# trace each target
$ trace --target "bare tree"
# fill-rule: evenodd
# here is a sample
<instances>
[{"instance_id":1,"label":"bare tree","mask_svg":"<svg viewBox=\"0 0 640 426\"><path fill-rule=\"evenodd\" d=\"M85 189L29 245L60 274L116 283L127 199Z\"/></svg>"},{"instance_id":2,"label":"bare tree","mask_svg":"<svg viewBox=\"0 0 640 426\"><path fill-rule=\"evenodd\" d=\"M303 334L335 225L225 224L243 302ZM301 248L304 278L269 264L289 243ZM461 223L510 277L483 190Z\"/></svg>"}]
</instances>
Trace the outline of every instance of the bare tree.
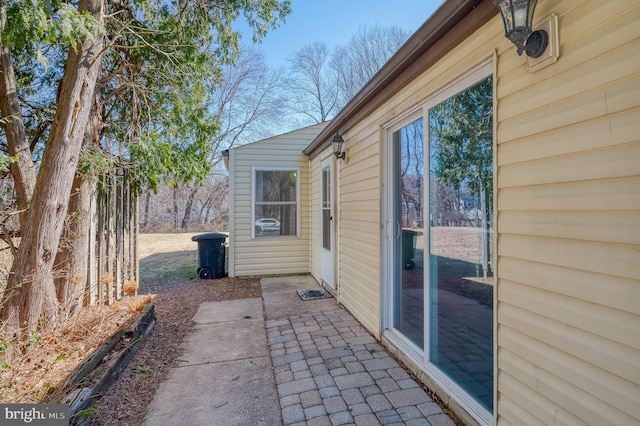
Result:
<instances>
[{"instance_id":1,"label":"bare tree","mask_svg":"<svg viewBox=\"0 0 640 426\"><path fill-rule=\"evenodd\" d=\"M404 43L411 33L397 26L382 27L378 23L370 26L361 27L350 39L346 44L335 48L331 58L331 68L336 71L340 106L343 106L358 93L361 89Z\"/></svg>"},{"instance_id":2,"label":"bare tree","mask_svg":"<svg viewBox=\"0 0 640 426\"><path fill-rule=\"evenodd\" d=\"M295 51L289 59L290 64L288 81L289 103L290 113L302 118L301 124L320 123L333 117L373 76L389 59L409 37L410 32L396 26L384 27L377 24L359 29L346 44L336 47L332 54L324 43L316 42Z\"/></svg>"},{"instance_id":3,"label":"bare tree","mask_svg":"<svg viewBox=\"0 0 640 426\"><path fill-rule=\"evenodd\" d=\"M327 45L321 42L315 42L294 52L289 59L290 67L288 82L288 89L291 94L289 98L289 108L292 113L304 117L303 121L314 123L321 123L331 118L336 112L338 94L336 79L330 68L330 53Z\"/></svg>"},{"instance_id":4,"label":"bare tree","mask_svg":"<svg viewBox=\"0 0 640 426\"><path fill-rule=\"evenodd\" d=\"M221 150L250 142L269 136L272 123L277 122L283 116L285 99L280 89L283 83L283 70L273 70L267 63L264 53L252 47L242 49L240 56L235 64L223 67L220 82L214 91L211 108L215 111L220 120L220 129L216 134L213 141L212 159L219 163Z\"/></svg>"},{"instance_id":5,"label":"bare tree","mask_svg":"<svg viewBox=\"0 0 640 426\"><path fill-rule=\"evenodd\" d=\"M192 187L196 183L184 184L179 184L175 187L161 185L156 193L149 193L141 195L142 203L148 205L146 216L147 222L141 229L145 232L166 232L182 228L182 223L175 225L176 214L183 218L189 216L190 220L185 225L183 229L191 231L228 231L228 216L229 212L228 201L228 174L218 166L207 177L203 185L198 187L193 199L189 201ZM185 213L186 209L192 210L189 214ZM174 194L176 203L174 206Z\"/></svg>"},{"instance_id":6,"label":"bare tree","mask_svg":"<svg viewBox=\"0 0 640 426\"><path fill-rule=\"evenodd\" d=\"M268 136L272 123L278 122L284 114L285 99L279 89L283 82L283 71L269 68L263 52L252 47L243 49L235 64L222 67L220 82L215 86L210 108L219 119L219 129L211 139L210 162L213 169L221 161L221 150L247 143ZM201 185L194 181L185 186L187 194L180 227L185 230L191 221L197 194Z\"/></svg>"},{"instance_id":7,"label":"bare tree","mask_svg":"<svg viewBox=\"0 0 640 426\"><path fill-rule=\"evenodd\" d=\"M227 174L213 173L209 178L203 192L206 195L200 198L199 206L200 204L199 218L202 225L212 224L214 228L224 230L228 228L229 211L228 198L229 182L229 178Z\"/></svg>"},{"instance_id":8,"label":"bare tree","mask_svg":"<svg viewBox=\"0 0 640 426\"><path fill-rule=\"evenodd\" d=\"M244 48L236 63L222 68L219 83L214 87L210 108L219 119L219 129L211 139L210 162L213 171L219 166L221 150L267 137L274 123L281 125L285 112L294 115L287 118L292 122L298 118L301 125L323 122L332 117L378 70L408 37L410 33L397 27L374 26L361 28L345 45L337 48L332 54L324 43L318 42L308 45L293 53L289 60L290 65L284 92L282 71L273 70L268 67L263 53L253 48ZM153 199L145 202L143 223L150 229L156 228L164 222L165 226L185 229L207 224L226 213L218 207L226 205L225 192L218 191L221 186L215 171L207 177L204 189L194 181L169 190L170 197L163 191L152 197L157 200L166 196L164 206L171 206L171 220L165 221L161 216L167 213L163 210L155 213L147 207Z\"/></svg>"}]
</instances>

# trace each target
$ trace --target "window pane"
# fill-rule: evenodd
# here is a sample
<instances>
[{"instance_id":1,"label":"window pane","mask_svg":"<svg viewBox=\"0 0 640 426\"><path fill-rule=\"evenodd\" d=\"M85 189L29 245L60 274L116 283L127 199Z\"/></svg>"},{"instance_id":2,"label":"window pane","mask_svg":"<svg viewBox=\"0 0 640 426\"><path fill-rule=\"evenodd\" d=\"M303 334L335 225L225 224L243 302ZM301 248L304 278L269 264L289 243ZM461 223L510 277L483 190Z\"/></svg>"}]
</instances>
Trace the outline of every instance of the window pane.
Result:
<instances>
[{"instance_id":1,"label":"window pane","mask_svg":"<svg viewBox=\"0 0 640 426\"><path fill-rule=\"evenodd\" d=\"M297 235L296 222L297 224L297 210L296 205L256 205L255 218L255 237L283 236L293 236Z\"/></svg>"},{"instance_id":2,"label":"window pane","mask_svg":"<svg viewBox=\"0 0 640 426\"><path fill-rule=\"evenodd\" d=\"M322 229L322 243L324 249L331 250L331 233L330 235L331 227L331 183L330 168L325 166L322 171L322 222L323 220Z\"/></svg>"},{"instance_id":3,"label":"window pane","mask_svg":"<svg viewBox=\"0 0 640 426\"><path fill-rule=\"evenodd\" d=\"M285 201L296 202L296 183L297 171L256 171L256 202L280 202Z\"/></svg>"},{"instance_id":4,"label":"window pane","mask_svg":"<svg viewBox=\"0 0 640 426\"><path fill-rule=\"evenodd\" d=\"M395 259L394 300L394 311L393 326L418 347L424 350L424 220L423 216L424 196L424 154L423 119L419 119L393 133L395 197L395 234L394 255Z\"/></svg>"},{"instance_id":5,"label":"window pane","mask_svg":"<svg viewBox=\"0 0 640 426\"><path fill-rule=\"evenodd\" d=\"M255 178L255 190L254 233L256 237L291 236L297 236L297 204L296 195L297 173L294 169L284 171L256 171Z\"/></svg>"},{"instance_id":6,"label":"window pane","mask_svg":"<svg viewBox=\"0 0 640 426\"><path fill-rule=\"evenodd\" d=\"M430 362L437 366L491 412L493 408L493 293L492 254L493 191L492 78L488 79L452 97L429 111L430 213L429 240Z\"/></svg>"},{"instance_id":7,"label":"window pane","mask_svg":"<svg viewBox=\"0 0 640 426\"><path fill-rule=\"evenodd\" d=\"M322 192L322 208L330 208L331 204L330 199L331 191L330 167L325 167L322 171L322 183L323 187Z\"/></svg>"},{"instance_id":8,"label":"window pane","mask_svg":"<svg viewBox=\"0 0 640 426\"><path fill-rule=\"evenodd\" d=\"M330 218L331 213L329 209L322 209L322 219L323 223L322 234L322 242L323 248L327 250L331 250L331 241L330 228L331 216Z\"/></svg>"}]
</instances>

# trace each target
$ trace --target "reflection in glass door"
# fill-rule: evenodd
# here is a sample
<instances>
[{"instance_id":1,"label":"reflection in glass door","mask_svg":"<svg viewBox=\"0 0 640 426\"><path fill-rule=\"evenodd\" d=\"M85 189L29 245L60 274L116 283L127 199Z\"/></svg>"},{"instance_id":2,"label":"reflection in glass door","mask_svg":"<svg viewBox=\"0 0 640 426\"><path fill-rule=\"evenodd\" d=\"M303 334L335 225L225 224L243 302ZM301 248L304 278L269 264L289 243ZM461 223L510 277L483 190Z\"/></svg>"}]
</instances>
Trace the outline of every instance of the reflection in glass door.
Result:
<instances>
[{"instance_id":1,"label":"reflection in glass door","mask_svg":"<svg viewBox=\"0 0 640 426\"><path fill-rule=\"evenodd\" d=\"M492 269L493 173L492 77L486 79L429 109L429 218L429 360L491 412L493 408L493 273Z\"/></svg>"},{"instance_id":2,"label":"reflection in glass door","mask_svg":"<svg viewBox=\"0 0 640 426\"><path fill-rule=\"evenodd\" d=\"M424 132L423 119L421 118L410 123L393 133L393 179L394 183L393 194L393 225L394 287L393 326L422 351L424 348L424 219L423 215L424 205Z\"/></svg>"},{"instance_id":3,"label":"reflection in glass door","mask_svg":"<svg viewBox=\"0 0 640 426\"><path fill-rule=\"evenodd\" d=\"M442 92L422 110L422 118L408 119L391 129L387 199L389 203L387 227L388 251L391 262L390 326L431 367L435 367L476 402L489 412L493 411L493 155L493 80L482 70L478 78L469 79L471 86L461 91Z\"/></svg>"}]
</instances>

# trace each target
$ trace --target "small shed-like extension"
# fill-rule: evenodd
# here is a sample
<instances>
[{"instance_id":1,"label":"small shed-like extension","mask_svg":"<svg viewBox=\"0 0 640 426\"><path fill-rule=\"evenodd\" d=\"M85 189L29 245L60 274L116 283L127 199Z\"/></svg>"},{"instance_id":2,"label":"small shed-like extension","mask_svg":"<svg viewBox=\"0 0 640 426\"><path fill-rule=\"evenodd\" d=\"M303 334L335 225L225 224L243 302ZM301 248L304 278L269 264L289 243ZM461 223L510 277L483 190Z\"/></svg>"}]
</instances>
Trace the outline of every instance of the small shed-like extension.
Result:
<instances>
[{"instance_id":1,"label":"small shed-like extension","mask_svg":"<svg viewBox=\"0 0 640 426\"><path fill-rule=\"evenodd\" d=\"M230 185L229 193L230 213L228 272L230 276L242 276L303 273L309 272L309 160L302 152L327 124L322 123L231 149L228 158L229 163Z\"/></svg>"}]
</instances>

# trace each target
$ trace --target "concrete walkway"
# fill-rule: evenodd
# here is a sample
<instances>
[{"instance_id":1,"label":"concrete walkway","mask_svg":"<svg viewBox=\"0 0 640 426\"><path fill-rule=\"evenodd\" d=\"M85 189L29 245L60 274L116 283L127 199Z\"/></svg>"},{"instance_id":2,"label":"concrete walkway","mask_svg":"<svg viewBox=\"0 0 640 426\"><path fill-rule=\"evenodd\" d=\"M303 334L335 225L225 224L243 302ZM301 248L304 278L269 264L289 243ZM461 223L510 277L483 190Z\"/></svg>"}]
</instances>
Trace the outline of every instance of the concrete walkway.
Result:
<instances>
[{"instance_id":1,"label":"concrete walkway","mask_svg":"<svg viewBox=\"0 0 640 426\"><path fill-rule=\"evenodd\" d=\"M455 425L418 385L355 319L331 298L311 301L302 301L295 290L317 287L317 283L309 276L266 278L262 280L263 299L249 299L201 304L194 320L195 330L183 340L184 352L179 366L172 369L151 403L145 422L147 426L164 425L268 425L451 425Z\"/></svg>"}]
</instances>

